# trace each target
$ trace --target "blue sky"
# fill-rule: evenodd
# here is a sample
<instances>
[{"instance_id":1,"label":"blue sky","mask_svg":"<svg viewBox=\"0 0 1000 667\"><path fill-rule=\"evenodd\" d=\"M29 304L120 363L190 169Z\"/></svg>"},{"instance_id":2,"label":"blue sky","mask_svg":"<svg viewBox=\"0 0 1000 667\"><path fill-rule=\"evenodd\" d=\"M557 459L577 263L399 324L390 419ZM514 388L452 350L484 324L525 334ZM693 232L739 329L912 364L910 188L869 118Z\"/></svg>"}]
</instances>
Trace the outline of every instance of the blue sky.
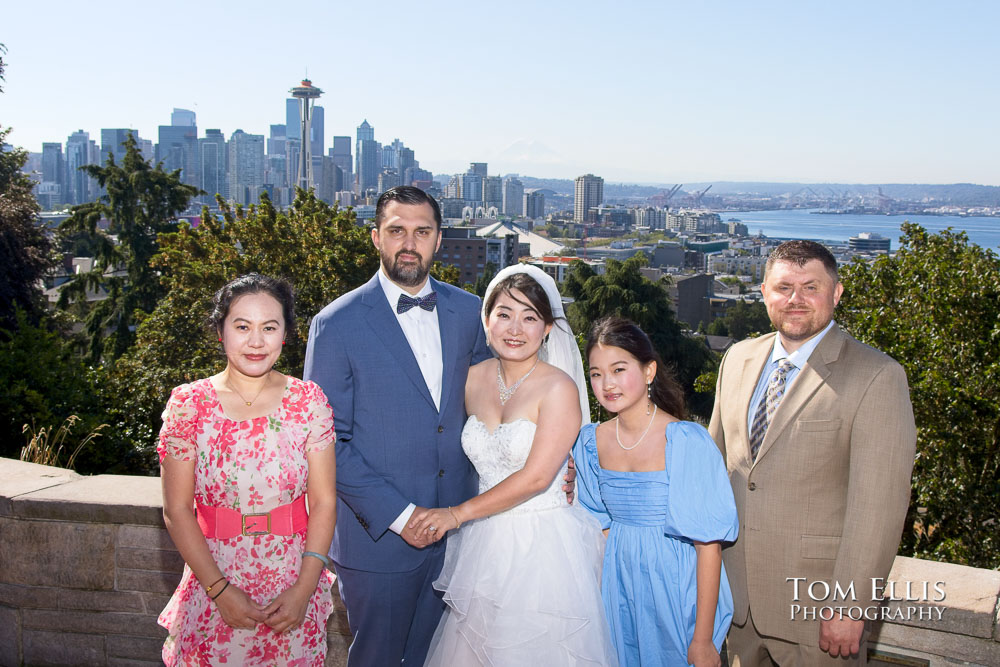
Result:
<instances>
[{"instance_id":1,"label":"blue sky","mask_svg":"<svg viewBox=\"0 0 1000 667\"><path fill-rule=\"evenodd\" d=\"M487 161L491 174L519 173L567 179L590 171L612 181L665 183L728 180L883 183L976 183L1000 186L1000 40L996 39L1000 3L983 2L617 2L343 2L70 2L56 0L39 5L22 1L4 9L0 40L8 46L5 91L0 97L0 125L14 127L11 142L37 152L43 141L60 141L79 128L98 140L101 127L132 127L155 142L157 125L169 124L172 107L196 110L200 134L207 128L267 134L269 124L283 122L286 93L306 73L325 92L326 136L351 135L365 117L384 144L398 137L414 150L422 166L438 173L463 171L471 161Z\"/></svg>"}]
</instances>

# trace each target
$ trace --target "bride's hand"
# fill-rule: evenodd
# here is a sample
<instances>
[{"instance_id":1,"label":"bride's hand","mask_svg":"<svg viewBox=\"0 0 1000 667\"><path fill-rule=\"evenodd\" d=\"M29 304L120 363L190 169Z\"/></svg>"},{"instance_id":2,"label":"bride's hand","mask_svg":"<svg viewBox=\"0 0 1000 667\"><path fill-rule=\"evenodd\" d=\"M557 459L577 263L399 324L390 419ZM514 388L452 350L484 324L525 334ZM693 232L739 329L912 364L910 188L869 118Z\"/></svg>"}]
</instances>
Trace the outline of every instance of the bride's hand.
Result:
<instances>
[{"instance_id":1,"label":"bride's hand","mask_svg":"<svg viewBox=\"0 0 1000 667\"><path fill-rule=\"evenodd\" d=\"M436 542L443 538L447 531L458 527L458 523L452 512L446 508L427 509L419 515L414 515L408 525L419 534L426 535L430 542Z\"/></svg>"}]
</instances>

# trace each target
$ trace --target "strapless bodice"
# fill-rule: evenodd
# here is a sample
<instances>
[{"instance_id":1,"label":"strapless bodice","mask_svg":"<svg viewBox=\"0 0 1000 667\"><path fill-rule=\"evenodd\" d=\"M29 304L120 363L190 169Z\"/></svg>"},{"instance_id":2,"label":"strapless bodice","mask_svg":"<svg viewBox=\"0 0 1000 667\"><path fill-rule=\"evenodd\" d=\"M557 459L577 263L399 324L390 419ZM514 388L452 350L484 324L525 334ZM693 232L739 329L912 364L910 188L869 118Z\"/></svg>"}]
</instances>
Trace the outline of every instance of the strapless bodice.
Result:
<instances>
[{"instance_id":1,"label":"strapless bodice","mask_svg":"<svg viewBox=\"0 0 1000 667\"><path fill-rule=\"evenodd\" d=\"M475 467L479 476L479 493L485 492L515 472L522 469L531 449L537 424L527 419L519 419L512 422L499 424L492 432L473 414L466 423L462 433L462 446L466 454ZM550 486L544 491L506 512L511 513L546 510L561 507L568 507L562 485L566 467L565 462Z\"/></svg>"}]
</instances>

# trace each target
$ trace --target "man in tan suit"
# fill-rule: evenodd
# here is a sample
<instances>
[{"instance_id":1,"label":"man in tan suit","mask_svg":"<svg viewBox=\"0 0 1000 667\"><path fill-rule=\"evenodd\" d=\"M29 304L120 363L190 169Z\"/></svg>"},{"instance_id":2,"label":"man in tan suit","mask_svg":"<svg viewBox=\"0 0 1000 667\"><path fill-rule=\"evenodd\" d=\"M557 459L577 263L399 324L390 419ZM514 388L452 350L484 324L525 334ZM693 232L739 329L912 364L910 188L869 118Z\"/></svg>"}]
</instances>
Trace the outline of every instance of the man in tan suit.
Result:
<instances>
[{"instance_id":1,"label":"man in tan suit","mask_svg":"<svg viewBox=\"0 0 1000 667\"><path fill-rule=\"evenodd\" d=\"M832 254L822 245L805 240L780 244L769 257L761 290L776 333L741 342L729 350L719 369L715 405L709 429L726 460L741 522L739 540L723 552L736 608L727 644L731 666L780 665L865 664L867 634L864 621L877 615L878 599L896 553L908 504L916 435L906 376L900 365L882 353L855 340L833 322L833 313L843 291Z\"/></svg>"}]
</instances>

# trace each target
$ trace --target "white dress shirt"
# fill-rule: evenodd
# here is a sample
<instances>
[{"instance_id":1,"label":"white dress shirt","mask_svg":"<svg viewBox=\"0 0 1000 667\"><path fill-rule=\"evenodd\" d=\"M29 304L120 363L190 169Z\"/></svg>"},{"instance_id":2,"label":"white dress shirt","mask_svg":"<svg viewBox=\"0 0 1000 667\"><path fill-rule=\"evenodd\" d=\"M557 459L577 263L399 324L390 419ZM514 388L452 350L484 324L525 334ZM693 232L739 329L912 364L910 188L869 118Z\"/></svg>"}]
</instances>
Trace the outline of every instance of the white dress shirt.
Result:
<instances>
[{"instance_id":1,"label":"white dress shirt","mask_svg":"<svg viewBox=\"0 0 1000 667\"><path fill-rule=\"evenodd\" d=\"M787 358L793 366L786 374L785 393L789 390L793 382L815 349L826 334L836 324L832 320L824 329L804 343L792 353L788 353L782 344L780 334L775 335L771 356L758 379L757 385L751 400L747 417L748 425L748 434L753 432L753 420L759 404L764 397L770 376L778 366L780 361Z\"/></svg>"},{"instance_id":2,"label":"white dress shirt","mask_svg":"<svg viewBox=\"0 0 1000 667\"><path fill-rule=\"evenodd\" d=\"M428 279L416 294L410 294L391 281L380 267L378 274L380 284L413 353L435 406L439 411L442 386L443 360L437 307L431 312L419 307L414 307L401 314L396 310L400 294L421 298L433 292ZM390 526L390 530L398 534L402 532L416 507L411 502Z\"/></svg>"}]
</instances>

